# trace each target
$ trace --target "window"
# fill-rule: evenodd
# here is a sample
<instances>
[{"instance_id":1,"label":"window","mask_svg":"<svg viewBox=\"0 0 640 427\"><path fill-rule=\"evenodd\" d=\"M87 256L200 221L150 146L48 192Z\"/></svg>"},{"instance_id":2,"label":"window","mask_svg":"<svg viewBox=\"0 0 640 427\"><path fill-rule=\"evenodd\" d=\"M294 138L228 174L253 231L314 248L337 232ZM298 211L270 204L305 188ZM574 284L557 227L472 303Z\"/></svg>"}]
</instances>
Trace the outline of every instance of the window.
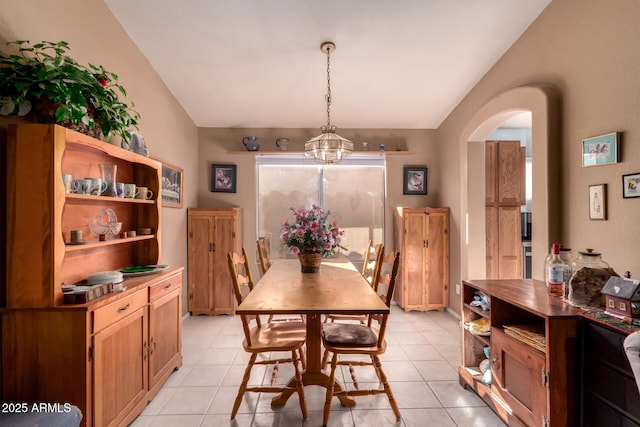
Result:
<instances>
[{"instance_id":1,"label":"window","mask_svg":"<svg viewBox=\"0 0 640 427\"><path fill-rule=\"evenodd\" d=\"M271 258L275 259L291 256L279 241L281 225L284 220L293 217L289 208L308 207L314 203L331 212L331 218L337 220L340 229L344 231L343 245L348 249L345 253L352 261L360 261L369 241L382 242L384 234L385 169L384 158L377 156L353 156L337 165L319 165L309 160L285 156L265 156L257 158L257 237L264 237L269 241Z\"/></svg>"}]
</instances>

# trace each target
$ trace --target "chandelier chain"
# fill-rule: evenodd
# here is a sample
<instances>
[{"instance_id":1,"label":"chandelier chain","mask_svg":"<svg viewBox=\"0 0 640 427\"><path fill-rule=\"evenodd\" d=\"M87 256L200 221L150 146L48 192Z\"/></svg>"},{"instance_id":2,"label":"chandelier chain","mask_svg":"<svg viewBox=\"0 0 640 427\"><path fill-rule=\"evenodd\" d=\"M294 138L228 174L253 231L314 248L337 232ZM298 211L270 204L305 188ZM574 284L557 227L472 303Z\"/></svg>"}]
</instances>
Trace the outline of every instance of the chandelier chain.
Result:
<instances>
[{"instance_id":1,"label":"chandelier chain","mask_svg":"<svg viewBox=\"0 0 640 427\"><path fill-rule=\"evenodd\" d=\"M330 118L331 92L330 79L330 48L331 47L327 46L327 92L326 96L327 108L327 127L329 128L331 127Z\"/></svg>"}]
</instances>

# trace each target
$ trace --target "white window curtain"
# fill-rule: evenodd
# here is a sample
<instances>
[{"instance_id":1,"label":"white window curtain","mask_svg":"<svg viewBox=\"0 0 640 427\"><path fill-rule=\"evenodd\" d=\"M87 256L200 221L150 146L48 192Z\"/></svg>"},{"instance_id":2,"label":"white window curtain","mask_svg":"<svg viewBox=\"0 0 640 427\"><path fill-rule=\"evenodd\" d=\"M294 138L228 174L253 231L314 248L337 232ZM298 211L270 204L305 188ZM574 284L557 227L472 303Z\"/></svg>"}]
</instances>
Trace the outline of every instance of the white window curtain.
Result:
<instances>
[{"instance_id":1,"label":"white window curtain","mask_svg":"<svg viewBox=\"0 0 640 427\"><path fill-rule=\"evenodd\" d=\"M291 256L281 244L279 238L282 222L288 218L293 218L289 208L310 207L314 203L331 212L331 218L337 220L340 229L345 231L343 245L348 249L342 252L354 262L360 261L370 239L377 243L383 242L384 230L385 175L385 159L381 156L354 155L336 165L320 165L309 159L288 155L275 155L256 157L257 175L257 236L266 238L269 242L271 258L276 259Z\"/></svg>"}]
</instances>

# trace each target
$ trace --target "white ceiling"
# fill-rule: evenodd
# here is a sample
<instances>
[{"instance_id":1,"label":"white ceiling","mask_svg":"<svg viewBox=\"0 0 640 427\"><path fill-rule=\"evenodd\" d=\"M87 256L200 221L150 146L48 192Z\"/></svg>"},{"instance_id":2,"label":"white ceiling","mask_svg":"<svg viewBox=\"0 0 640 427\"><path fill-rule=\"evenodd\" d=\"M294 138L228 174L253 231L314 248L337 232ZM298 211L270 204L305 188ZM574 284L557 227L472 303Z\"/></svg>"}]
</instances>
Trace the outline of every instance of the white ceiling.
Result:
<instances>
[{"instance_id":1,"label":"white ceiling","mask_svg":"<svg viewBox=\"0 0 640 427\"><path fill-rule=\"evenodd\" d=\"M320 51L320 43L329 39L337 45L331 57L331 122L341 128L386 128L435 129L552 0L185 0L104 0L108 6L198 127L279 127L312 128L326 124L326 55Z\"/></svg>"}]
</instances>

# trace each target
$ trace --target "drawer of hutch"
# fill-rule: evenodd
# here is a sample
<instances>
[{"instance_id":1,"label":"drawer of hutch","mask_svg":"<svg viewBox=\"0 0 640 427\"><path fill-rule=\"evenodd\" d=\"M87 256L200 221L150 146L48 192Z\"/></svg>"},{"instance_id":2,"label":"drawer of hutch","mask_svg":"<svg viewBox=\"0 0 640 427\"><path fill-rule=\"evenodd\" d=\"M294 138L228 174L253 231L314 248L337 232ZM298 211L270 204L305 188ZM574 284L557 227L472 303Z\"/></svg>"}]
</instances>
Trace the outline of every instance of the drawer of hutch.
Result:
<instances>
[{"instance_id":1,"label":"drawer of hutch","mask_svg":"<svg viewBox=\"0 0 640 427\"><path fill-rule=\"evenodd\" d=\"M150 286L149 287L149 301L153 302L181 287L182 283L181 274L175 274L156 283Z\"/></svg>"},{"instance_id":2,"label":"drawer of hutch","mask_svg":"<svg viewBox=\"0 0 640 427\"><path fill-rule=\"evenodd\" d=\"M93 312L93 334L125 317L143 307L147 304L148 299L146 289L146 288L138 291L126 297L116 301L98 309Z\"/></svg>"}]
</instances>

